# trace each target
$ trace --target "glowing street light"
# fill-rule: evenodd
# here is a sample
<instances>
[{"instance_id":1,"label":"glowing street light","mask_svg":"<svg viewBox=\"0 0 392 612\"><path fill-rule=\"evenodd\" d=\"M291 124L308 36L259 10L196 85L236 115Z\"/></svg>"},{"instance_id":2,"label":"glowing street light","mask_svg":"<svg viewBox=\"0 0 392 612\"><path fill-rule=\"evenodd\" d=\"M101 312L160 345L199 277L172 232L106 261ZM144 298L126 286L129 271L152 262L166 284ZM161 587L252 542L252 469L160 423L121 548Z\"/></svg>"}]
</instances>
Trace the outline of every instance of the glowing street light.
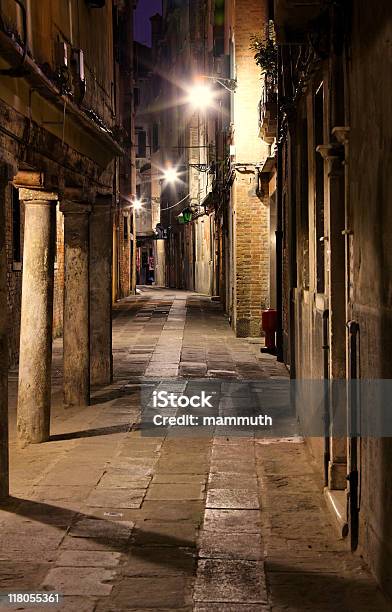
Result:
<instances>
[{"instance_id":1,"label":"glowing street light","mask_svg":"<svg viewBox=\"0 0 392 612\"><path fill-rule=\"evenodd\" d=\"M188 93L188 100L192 107L196 109L204 110L214 105L215 97L215 92L208 83L197 81L189 88Z\"/></svg>"},{"instance_id":2,"label":"glowing street light","mask_svg":"<svg viewBox=\"0 0 392 612\"><path fill-rule=\"evenodd\" d=\"M143 204L141 200L139 199L135 199L133 203L133 208L135 211L139 211L142 210L143 206Z\"/></svg>"},{"instance_id":3,"label":"glowing street light","mask_svg":"<svg viewBox=\"0 0 392 612\"><path fill-rule=\"evenodd\" d=\"M171 184L175 183L180 180L179 174L177 168L170 166L163 170L163 178L167 183L171 183Z\"/></svg>"}]
</instances>

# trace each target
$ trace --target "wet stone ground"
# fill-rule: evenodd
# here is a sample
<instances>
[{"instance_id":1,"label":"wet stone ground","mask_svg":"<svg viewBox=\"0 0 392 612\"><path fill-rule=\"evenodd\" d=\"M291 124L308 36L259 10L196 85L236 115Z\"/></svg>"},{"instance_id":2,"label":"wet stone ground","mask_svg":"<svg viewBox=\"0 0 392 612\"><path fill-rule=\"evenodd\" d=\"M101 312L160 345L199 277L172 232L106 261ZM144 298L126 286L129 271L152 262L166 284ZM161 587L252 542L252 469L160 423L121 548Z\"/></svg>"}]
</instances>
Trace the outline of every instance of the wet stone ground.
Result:
<instances>
[{"instance_id":1,"label":"wet stone ground","mask_svg":"<svg viewBox=\"0 0 392 612\"><path fill-rule=\"evenodd\" d=\"M220 380L261 380L287 377L286 369L269 356L260 354L259 345L235 338L218 304L195 294L162 290L143 290L142 295L125 300L115 307L113 328L114 382L109 387L93 390L91 407L65 410L61 403L61 342L54 342L52 438L47 444L20 449L13 441L11 448L11 502L0 510L0 593L15 591L56 591L63 595L61 603L46 609L68 612L91 612L164 610L246 612L324 612L381 612L392 609L383 599L360 557L350 553L345 542L338 539L322 497L322 487L301 438L268 439L219 435L175 437L165 432L155 437L144 437L140 430L140 385L159 380L172 380L174 386L203 377ZM10 374L11 405L15 408L16 372ZM15 439L15 417L11 414L10 435ZM38 610L21 603L13 609Z\"/></svg>"}]
</instances>

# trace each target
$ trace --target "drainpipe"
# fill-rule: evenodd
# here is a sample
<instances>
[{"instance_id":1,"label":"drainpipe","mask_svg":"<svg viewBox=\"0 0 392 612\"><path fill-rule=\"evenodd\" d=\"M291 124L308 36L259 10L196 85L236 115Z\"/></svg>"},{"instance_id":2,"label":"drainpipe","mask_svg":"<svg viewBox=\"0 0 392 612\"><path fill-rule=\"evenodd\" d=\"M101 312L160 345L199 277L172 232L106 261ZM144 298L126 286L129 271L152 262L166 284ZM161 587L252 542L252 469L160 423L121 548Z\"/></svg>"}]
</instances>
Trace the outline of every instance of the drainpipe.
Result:
<instances>
[{"instance_id":1,"label":"drainpipe","mask_svg":"<svg viewBox=\"0 0 392 612\"><path fill-rule=\"evenodd\" d=\"M328 488L329 480L330 445L330 408L329 385L328 386L329 377L329 310L327 309L323 311L322 319L323 317L323 366L324 388L324 484Z\"/></svg>"},{"instance_id":2,"label":"drainpipe","mask_svg":"<svg viewBox=\"0 0 392 612\"><path fill-rule=\"evenodd\" d=\"M347 324L349 335L349 371L348 394L348 413L349 457L349 473L347 477L349 485L349 517L351 548L352 552L358 547L359 523L359 497L358 493L359 485L358 462L358 438L351 434L357 430L357 414L358 410L357 393L357 386L351 382L358 380L357 362L359 325L355 321L351 321Z\"/></svg>"}]
</instances>

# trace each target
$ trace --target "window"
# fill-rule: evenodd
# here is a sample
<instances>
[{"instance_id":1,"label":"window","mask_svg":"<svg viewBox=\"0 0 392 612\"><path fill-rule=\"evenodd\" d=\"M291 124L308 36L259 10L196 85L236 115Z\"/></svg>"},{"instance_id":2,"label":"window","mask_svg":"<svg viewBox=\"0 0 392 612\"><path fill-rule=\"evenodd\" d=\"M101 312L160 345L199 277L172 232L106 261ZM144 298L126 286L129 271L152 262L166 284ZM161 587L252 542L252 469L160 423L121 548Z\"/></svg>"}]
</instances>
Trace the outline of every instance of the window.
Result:
<instances>
[{"instance_id":1,"label":"window","mask_svg":"<svg viewBox=\"0 0 392 612\"><path fill-rule=\"evenodd\" d=\"M128 219L128 217L124 217L123 219L124 229L124 240L127 241L129 237Z\"/></svg>"},{"instance_id":2,"label":"window","mask_svg":"<svg viewBox=\"0 0 392 612\"><path fill-rule=\"evenodd\" d=\"M135 110L140 104L140 89L138 88L134 88L134 104Z\"/></svg>"},{"instance_id":3,"label":"window","mask_svg":"<svg viewBox=\"0 0 392 612\"><path fill-rule=\"evenodd\" d=\"M146 156L146 132L141 128L136 128L137 144L137 146L136 157L141 158L145 158Z\"/></svg>"},{"instance_id":4,"label":"window","mask_svg":"<svg viewBox=\"0 0 392 612\"><path fill-rule=\"evenodd\" d=\"M153 152L154 152L158 151L159 147L159 127L157 123L155 123L153 124L152 135L152 146Z\"/></svg>"},{"instance_id":5,"label":"window","mask_svg":"<svg viewBox=\"0 0 392 612\"><path fill-rule=\"evenodd\" d=\"M22 259L21 252L21 210L19 197L19 193L18 188L12 187L12 233L13 261L16 263L21 263Z\"/></svg>"},{"instance_id":6,"label":"window","mask_svg":"<svg viewBox=\"0 0 392 612\"><path fill-rule=\"evenodd\" d=\"M325 287L325 263L324 259L325 255L324 242L325 235L324 218L324 161L321 155L316 152L315 171L315 197L316 235L316 266L317 288L317 293L324 293ZM322 83L315 94L314 105L314 120L315 148L324 143L324 89Z\"/></svg>"},{"instance_id":7,"label":"window","mask_svg":"<svg viewBox=\"0 0 392 612\"><path fill-rule=\"evenodd\" d=\"M214 56L216 57L224 54L225 32L224 26L225 24L225 0L215 0L214 27Z\"/></svg>"}]
</instances>

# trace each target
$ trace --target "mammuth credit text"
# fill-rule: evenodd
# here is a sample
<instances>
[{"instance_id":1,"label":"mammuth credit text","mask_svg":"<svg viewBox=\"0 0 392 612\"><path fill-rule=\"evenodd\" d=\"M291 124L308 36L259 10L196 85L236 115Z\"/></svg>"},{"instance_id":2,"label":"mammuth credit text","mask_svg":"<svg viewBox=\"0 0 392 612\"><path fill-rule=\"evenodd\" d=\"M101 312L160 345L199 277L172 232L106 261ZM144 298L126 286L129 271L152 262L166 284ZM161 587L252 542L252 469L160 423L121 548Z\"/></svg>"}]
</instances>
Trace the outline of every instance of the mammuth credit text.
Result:
<instances>
[{"instance_id":1,"label":"mammuth credit text","mask_svg":"<svg viewBox=\"0 0 392 612\"><path fill-rule=\"evenodd\" d=\"M203 426L230 426L234 427L241 426L239 427L250 426L254 427L258 426L267 427L272 427L272 417L265 415L259 415L255 416L203 416Z\"/></svg>"}]
</instances>

